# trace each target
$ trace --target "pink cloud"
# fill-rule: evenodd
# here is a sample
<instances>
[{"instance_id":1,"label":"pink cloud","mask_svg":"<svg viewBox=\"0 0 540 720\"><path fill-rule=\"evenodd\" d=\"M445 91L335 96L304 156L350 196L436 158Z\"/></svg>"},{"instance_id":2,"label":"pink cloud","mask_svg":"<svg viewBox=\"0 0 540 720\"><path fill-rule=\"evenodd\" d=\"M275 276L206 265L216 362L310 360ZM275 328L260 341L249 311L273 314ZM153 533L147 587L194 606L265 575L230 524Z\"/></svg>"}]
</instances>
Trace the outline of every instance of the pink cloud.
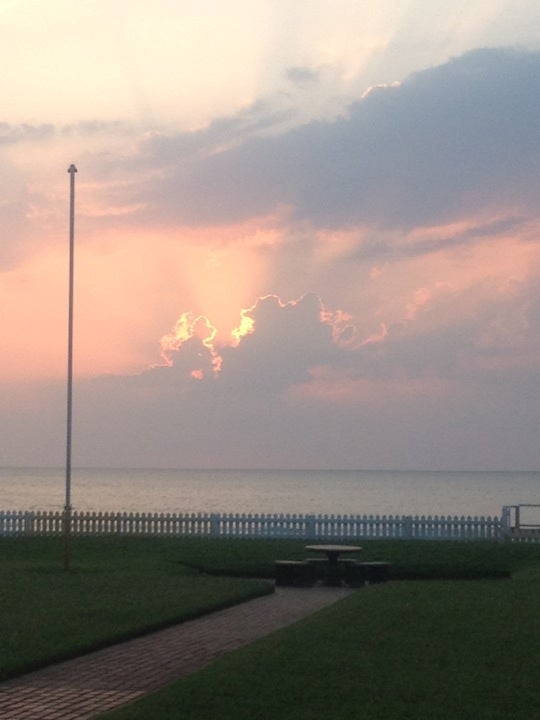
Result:
<instances>
[{"instance_id":1,"label":"pink cloud","mask_svg":"<svg viewBox=\"0 0 540 720\"><path fill-rule=\"evenodd\" d=\"M328 366L310 367L310 380L292 387L289 392L289 398L293 404L309 402L314 412L326 406L361 408L378 413L394 407L403 413L407 407L413 408L421 399L446 403L451 397L453 402L461 395L462 389L456 380L429 375L417 377L406 375L402 372L396 375L380 377L364 376L356 369L351 368L342 370Z\"/></svg>"}]
</instances>

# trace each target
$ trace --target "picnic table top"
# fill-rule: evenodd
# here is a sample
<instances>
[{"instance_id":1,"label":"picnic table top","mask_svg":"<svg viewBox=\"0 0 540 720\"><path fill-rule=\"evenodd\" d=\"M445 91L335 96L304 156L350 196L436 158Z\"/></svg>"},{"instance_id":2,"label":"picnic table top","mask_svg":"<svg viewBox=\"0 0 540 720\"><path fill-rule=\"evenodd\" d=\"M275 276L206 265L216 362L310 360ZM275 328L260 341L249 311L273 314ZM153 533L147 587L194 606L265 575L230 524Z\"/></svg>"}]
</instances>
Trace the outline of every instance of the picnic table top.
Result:
<instances>
[{"instance_id":1,"label":"picnic table top","mask_svg":"<svg viewBox=\"0 0 540 720\"><path fill-rule=\"evenodd\" d=\"M362 550L362 548L358 546L345 545L335 544L316 544L312 545L308 545L304 548L309 551L319 552L326 553L335 553L339 554L346 553L352 553L357 552Z\"/></svg>"}]
</instances>

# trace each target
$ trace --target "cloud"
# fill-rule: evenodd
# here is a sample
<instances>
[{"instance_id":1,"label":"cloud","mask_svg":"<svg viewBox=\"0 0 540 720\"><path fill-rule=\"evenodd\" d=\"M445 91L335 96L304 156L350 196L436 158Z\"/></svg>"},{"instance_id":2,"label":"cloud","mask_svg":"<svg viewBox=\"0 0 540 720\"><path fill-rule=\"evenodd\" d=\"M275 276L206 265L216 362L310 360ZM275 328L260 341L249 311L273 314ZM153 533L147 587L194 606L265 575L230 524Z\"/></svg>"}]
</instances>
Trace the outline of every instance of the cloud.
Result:
<instances>
[{"instance_id":1,"label":"cloud","mask_svg":"<svg viewBox=\"0 0 540 720\"><path fill-rule=\"evenodd\" d=\"M499 357L511 343L532 349L527 336L530 326L517 324L527 294L525 286L500 289L500 293L513 293L513 308L502 305L479 315L472 311L461 325L450 312L441 327L428 316L452 305L454 299L450 290L417 295L418 311L408 326L390 328L381 341L344 348L333 337L333 323L340 315L326 309L314 294L287 303L274 296L259 299L247 312L255 324L239 343L219 347L223 361L219 374L213 372L211 349L195 334L171 353L172 364L157 366L130 376L111 375L76 381L74 399L74 464L179 467L382 467L409 468L532 467L540 458L532 439L540 417L536 398L537 381L522 363L509 368L502 363L481 362L482 357ZM61 383L47 389L28 388L23 398L16 389L5 393L6 403L1 412L12 417L4 425L2 456L10 463L25 457L24 439L34 432L33 455L37 462L61 464L64 389ZM481 329L495 332L481 348ZM205 373L198 379L192 371L202 367Z\"/></svg>"},{"instance_id":2,"label":"cloud","mask_svg":"<svg viewBox=\"0 0 540 720\"><path fill-rule=\"evenodd\" d=\"M347 115L334 121L314 121L278 135L258 136L250 132L263 125L261 119L245 133L246 119L241 117L213 124L203 131L155 139L143 147L139 162L148 168L168 167L168 172L145 185L144 192L156 215L163 212L169 217L186 223L228 223L273 212L279 206L291 207L294 217L320 227L337 227L365 223L380 227L410 227L437 222L484 207L532 208L537 203L540 189L537 171L539 148L536 118L540 109L540 53L488 48L471 52L438 67L414 74L400 84L376 88L349 106ZM196 149L196 162L191 159Z\"/></svg>"},{"instance_id":3,"label":"cloud","mask_svg":"<svg viewBox=\"0 0 540 720\"><path fill-rule=\"evenodd\" d=\"M318 83L320 81L322 70L319 68L313 68L305 66L295 66L287 69L285 74L287 79L294 85L299 87L303 87Z\"/></svg>"},{"instance_id":4,"label":"cloud","mask_svg":"<svg viewBox=\"0 0 540 720\"><path fill-rule=\"evenodd\" d=\"M273 129L289 117L288 113L275 109L263 101L259 101L244 108L235 115L216 119L207 126L177 135L169 136L156 132L141 144L141 158L133 164L138 165L142 163L153 164L157 157L165 166L212 157L233 149L251 137L265 131Z\"/></svg>"},{"instance_id":5,"label":"cloud","mask_svg":"<svg viewBox=\"0 0 540 720\"><path fill-rule=\"evenodd\" d=\"M497 243L501 238L511 235L519 236L525 234L530 219L525 216L510 215L499 218L487 218L479 217L465 223L453 223L448 226L426 227L420 229L414 228L409 232L389 233L379 230L363 237L362 242L350 252L347 258L363 261L372 261L388 259L395 261L406 258L422 257L422 256L473 247L478 244Z\"/></svg>"},{"instance_id":6,"label":"cloud","mask_svg":"<svg viewBox=\"0 0 540 720\"><path fill-rule=\"evenodd\" d=\"M61 214L65 209L65 188L57 183L38 184L45 163L50 163L49 144L60 139L71 159L77 153L80 170L78 185L85 182L78 209L78 226L89 231L88 217L94 227L162 229L234 227L258 218L273 219L287 243L297 243L301 233L308 253L314 249L311 239L320 230L339 232L357 228L356 258L377 262L389 254L428 253L460 245L469 246L515 222L516 234L536 212L540 191L537 169L540 143L535 119L539 111L540 53L503 49L487 49L470 52L441 65L412 75L400 83L375 87L350 104L345 114L333 120L313 121L294 127L294 113L268 100L250 104L235 115L219 118L205 127L173 134L155 128L151 133L124 121L89 121L68 126L0 124L0 135L5 143L18 144L32 140L43 147L27 175L26 193L35 197L23 206L16 204L7 219L17 213L30 219L30 232L18 233L18 247L7 254L20 256L29 236L58 235ZM435 236L409 245L408 236L417 226L437 227L476 215L476 230L443 238ZM320 70L302 66L291 67L292 78L307 78ZM31 220L34 207L40 208L39 225Z\"/></svg>"},{"instance_id":7,"label":"cloud","mask_svg":"<svg viewBox=\"0 0 540 720\"><path fill-rule=\"evenodd\" d=\"M132 133L134 129L131 123L118 120L114 121L89 120L83 122L66 125L56 125L51 123L35 124L24 123L18 124L12 124L0 121L0 147L27 142L47 142L59 136L70 137L68 136L91 137L97 135L124 135L128 132Z\"/></svg>"},{"instance_id":8,"label":"cloud","mask_svg":"<svg viewBox=\"0 0 540 720\"><path fill-rule=\"evenodd\" d=\"M533 467L540 459L533 435L540 419L537 401L540 316L540 298L531 283L516 281L478 289L466 295L449 285L418 288L412 295L401 322L382 328L378 336L362 335L345 312L326 307L315 293L288 302L274 295L261 297L241 315L250 320L239 340L217 343L209 319L186 318L174 331L183 341L168 346L168 362L131 375L108 375L76 380L74 396L74 464L179 467L384 467L407 468ZM59 382L52 387L4 388L2 455L6 462L24 463L30 434L39 438L31 444L34 462L62 464L64 385ZM219 372L215 372L215 353L221 357ZM344 332L353 326L354 342Z\"/></svg>"},{"instance_id":9,"label":"cloud","mask_svg":"<svg viewBox=\"0 0 540 720\"><path fill-rule=\"evenodd\" d=\"M3 122L0 122L0 146L13 145L21 142L32 141L39 141L53 137L55 133L55 127L51 124L45 124L37 125L25 124L15 125Z\"/></svg>"},{"instance_id":10,"label":"cloud","mask_svg":"<svg viewBox=\"0 0 540 720\"><path fill-rule=\"evenodd\" d=\"M162 338L162 353L173 377L177 376L179 370L196 380L214 378L213 392L219 392L220 385L244 390L253 388L259 393L274 393L284 391L297 382L308 379L308 369L313 365L331 361L338 351L339 329L339 314L326 311L318 295L311 293L296 300L282 301L276 294L260 298L249 308L242 310L238 327L233 329L228 343L216 341L216 330L209 318L184 313L178 320L172 333ZM159 367L157 372L166 377ZM153 375L150 369L146 377Z\"/></svg>"},{"instance_id":11,"label":"cloud","mask_svg":"<svg viewBox=\"0 0 540 720\"><path fill-rule=\"evenodd\" d=\"M221 461L234 465L249 463L248 457L256 453L263 465L282 442L289 448L294 437L303 432L303 423L297 425L289 406L289 390L293 385L309 380L309 367L316 363L326 363L342 352L333 341L330 319L317 296L311 295L296 300L285 302L274 296L259 299L246 313L253 320L252 331L228 346L214 347L205 341L209 336L200 330L200 320L184 324L180 333L185 339L174 348L169 347L169 362L133 376L104 376L80 382L77 391L78 433L80 440L77 451L80 463L110 462L110 458L123 456L122 448L128 448L133 461L141 461L143 454L153 463L220 465ZM223 361L217 374L213 362L218 351Z\"/></svg>"},{"instance_id":12,"label":"cloud","mask_svg":"<svg viewBox=\"0 0 540 720\"><path fill-rule=\"evenodd\" d=\"M77 278L79 373L76 384L76 463L88 465L375 467L534 467L540 460L534 436L540 417L537 405L540 347L538 126L540 53L481 49L407 78L402 84L375 87L352 103L342 117L290 127L292 119L270 103L257 104L191 132L139 134L105 122L35 133L11 126L2 128L14 146L35 137L44 148L56 137L73 149L84 135L86 153L79 164ZM3 262L10 265L48 229L41 253L4 277L2 303L13 309L3 325L10 360L25 375L44 368L54 335L54 363L62 353L58 320L64 306L64 257L67 163L62 163L58 183L39 193L21 166L13 166L6 144L0 171L6 190L0 210L4 231ZM32 462L62 462L63 428L54 429L46 418L62 423L63 384L47 390L12 391L0 417L5 431L0 452L5 462L24 464L34 434L42 433ZM288 81L311 80L300 65ZM23 346L17 345L21 327L28 328ZM88 378L92 369L116 373ZM53 286L58 300L46 308Z\"/></svg>"}]
</instances>

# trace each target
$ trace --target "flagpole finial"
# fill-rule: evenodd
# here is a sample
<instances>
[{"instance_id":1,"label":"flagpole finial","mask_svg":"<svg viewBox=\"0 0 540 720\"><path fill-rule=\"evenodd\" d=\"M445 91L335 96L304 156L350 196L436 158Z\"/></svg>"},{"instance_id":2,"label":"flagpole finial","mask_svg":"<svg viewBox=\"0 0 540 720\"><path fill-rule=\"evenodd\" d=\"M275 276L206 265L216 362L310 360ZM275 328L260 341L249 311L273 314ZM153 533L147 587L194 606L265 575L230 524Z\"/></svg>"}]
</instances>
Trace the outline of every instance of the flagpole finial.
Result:
<instances>
[{"instance_id":1,"label":"flagpole finial","mask_svg":"<svg viewBox=\"0 0 540 720\"><path fill-rule=\"evenodd\" d=\"M73 173L77 172L77 169L75 165L73 164L72 163L68 169L68 173Z\"/></svg>"}]
</instances>

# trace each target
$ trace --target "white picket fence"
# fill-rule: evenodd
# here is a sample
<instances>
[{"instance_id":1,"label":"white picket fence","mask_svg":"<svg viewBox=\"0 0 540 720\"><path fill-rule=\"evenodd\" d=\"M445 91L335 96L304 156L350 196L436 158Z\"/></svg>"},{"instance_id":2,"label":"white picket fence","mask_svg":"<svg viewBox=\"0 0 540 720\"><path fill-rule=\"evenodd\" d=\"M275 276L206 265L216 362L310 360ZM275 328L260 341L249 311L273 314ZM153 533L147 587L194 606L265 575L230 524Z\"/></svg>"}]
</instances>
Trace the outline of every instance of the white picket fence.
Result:
<instances>
[{"instance_id":1,"label":"white picket fence","mask_svg":"<svg viewBox=\"0 0 540 720\"><path fill-rule=\"evenodd\" d=\"M285 538L357 540L362 539L433 539L462 541L475 540L499 541L505 537L501 517L363 515L232 514L177 514L102 512L71 512L70 532L75 535L119 534L124 535L191 536L259 538ZM41 535L60 535L64 529L64 514L60 511L0 511L0 536Z\"/></svg>"}]
</instances>

